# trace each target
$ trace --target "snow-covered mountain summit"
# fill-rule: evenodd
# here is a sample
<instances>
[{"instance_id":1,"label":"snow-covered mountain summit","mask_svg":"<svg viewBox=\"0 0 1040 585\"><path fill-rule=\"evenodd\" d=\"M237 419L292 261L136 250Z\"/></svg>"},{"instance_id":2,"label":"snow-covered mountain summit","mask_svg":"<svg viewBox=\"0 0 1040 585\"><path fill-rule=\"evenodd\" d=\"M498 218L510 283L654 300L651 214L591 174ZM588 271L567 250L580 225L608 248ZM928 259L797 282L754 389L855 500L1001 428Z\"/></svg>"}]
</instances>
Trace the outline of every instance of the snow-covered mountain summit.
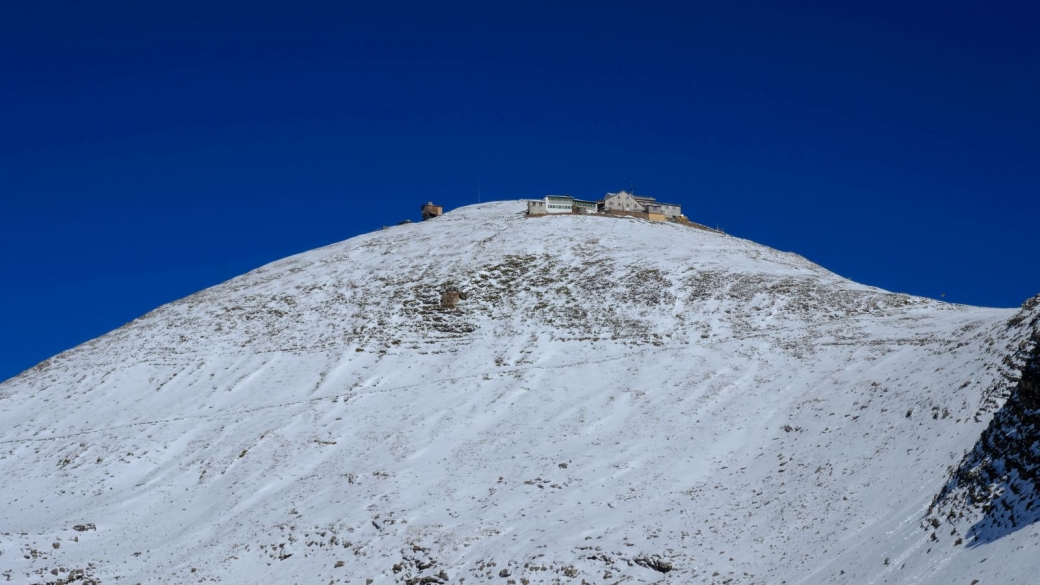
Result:
<instances>
[{"instance_id":1,"label":"snow-covered mountain summit","mask_svg":"<svg viewBox=\"0 0 1040 585\"><path fill-rule=\"evenodd\" d=\"M630 218L583 216L525 217L520 201L465 207L430 221L391 228L285 259L158 309L109 334L46 361L0 387L0 575L19 582L187 582L502 583L584 582L758 583L1033 582L1037 514L997 519L983 498L1031 506L1033 483L1006 471L1029 468L1022 458L973 473L1031 419L1038 302L1017 311L955 306L855 284L797 256L707 230ZM455 307L441 301L449 291L461 293Z\"/></svg>"}]
</instances>

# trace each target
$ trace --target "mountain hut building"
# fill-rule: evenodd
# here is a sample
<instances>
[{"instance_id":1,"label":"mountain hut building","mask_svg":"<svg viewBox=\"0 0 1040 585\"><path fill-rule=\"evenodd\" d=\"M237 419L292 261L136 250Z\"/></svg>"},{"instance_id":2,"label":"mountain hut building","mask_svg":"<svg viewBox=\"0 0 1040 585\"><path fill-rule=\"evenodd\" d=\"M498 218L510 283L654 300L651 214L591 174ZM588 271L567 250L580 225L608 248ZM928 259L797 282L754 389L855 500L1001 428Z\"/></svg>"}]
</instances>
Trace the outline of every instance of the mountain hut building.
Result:
<instances>
[{"instance_id":1,"label":"mountain hut building","mask_svg":"<svg viewBox=\"0 0 1040 585\"><path fill-rule=\"evenodd\" d=\"M657 201L652 197L638 196L623 190L617 193L609 193L599 202L599 206L602 211L627 212L634 212L654 214L650 219L659 220L658 215L663 215L665 219L679 218L682 214L681 205Z\"/></svg>"},{"instance_id":2,"label":"mountain hut building","mask_svg":"<svg viewBox=\"0 0 1040 585\"><path fill-rule=\"evenodd\" d=\"M532 216L551 214L576 213L597 213L597 202L577 199L568 195L547 195L541 200L532 200L528 201L528 214Z\"/></svg>"},{"instance_id":3,"label":"mountain hut building","mask_svg":"<svg viewBox=\"0 0 1040 585\"><path fill-rule=\"evenodd\" d=\"M665 221L682 217L681 205L656 201L653 197L638 196L625 191L614 193L607 193L604 199L596 202L577 199L568 195L547 195L541 200L527 200L527 212L529 216L539 216L551 214L584 213L591 214L605 212L646 214L647 218L653 221Z\"/></svg>"}]
</instances>

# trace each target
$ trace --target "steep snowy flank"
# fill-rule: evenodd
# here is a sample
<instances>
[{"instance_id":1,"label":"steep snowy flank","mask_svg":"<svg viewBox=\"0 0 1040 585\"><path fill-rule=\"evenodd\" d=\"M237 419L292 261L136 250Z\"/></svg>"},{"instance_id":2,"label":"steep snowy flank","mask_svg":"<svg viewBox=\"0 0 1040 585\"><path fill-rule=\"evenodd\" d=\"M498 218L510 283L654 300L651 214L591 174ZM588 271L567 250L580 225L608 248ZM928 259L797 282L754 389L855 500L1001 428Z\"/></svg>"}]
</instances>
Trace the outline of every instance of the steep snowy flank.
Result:
<instances>
[{"instance_id":1,"label":"steep snowy flank","mask_svg":"<svg viewBox=\"0 0 1040 585\"><path fill-rule=\"evenodd\" d=\"M926 528L935 528L936 540L944 523L953 525L949 535L960 543L967 539L969 546L978 546L997 541L1012 532L1029 527L1040 519L1040 295L1027 301L1021 313L1008 322L1010 328L1025 324L1031 331L1029 338L1019 343L1009 355L1009 359L1021 362L1013 368L1021 374L1011 379L1014 384L1011 396L992 420L971 452L965 457L935 500L926 523Z\"/></svg>"},{"instance_id":2,"label":"steep snowy flank","mask_svg":"<svg viewBox=\"0 0 1040 585\"><path fill-rule=\"evenodd\" d=\"M521 201L466 207L420 224L398 226L282 260L149 313L118 330L53 358L0 385L0 576L17 582L436 583L760 583L1033 582L1037 539L1034 510L1035 471L1035 314L945 304L855 284L797 256L696 227L626 218L585 216L525 217Z\"/></svg>"}]
</instances>

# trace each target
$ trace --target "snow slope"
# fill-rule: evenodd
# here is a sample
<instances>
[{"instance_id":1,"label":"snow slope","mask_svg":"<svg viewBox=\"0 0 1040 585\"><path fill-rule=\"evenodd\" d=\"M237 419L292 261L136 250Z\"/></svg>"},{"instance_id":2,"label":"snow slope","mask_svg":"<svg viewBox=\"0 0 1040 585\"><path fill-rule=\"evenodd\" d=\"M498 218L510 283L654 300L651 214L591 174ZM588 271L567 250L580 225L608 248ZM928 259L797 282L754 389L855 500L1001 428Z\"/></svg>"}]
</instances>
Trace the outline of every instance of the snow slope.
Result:
<instances>
[{"instance_id":1,"label":"snow slope","mask_svg":"<svg viewBox=\"0 0 1040 585\"><path fill-rule=\"evenodd\" d=\"M1015 389L1022 363L1008 357L1029 344L1036 312L956 306L852 283L797 256L707 230L630 218L571 216L526 218L515 200L467 207L430 221L383 230L282 260L152 312L117 330L58 356L0 385L0 576L14 582L311 583L949 583L1034 583L1039 540L1031 520L992 539L971 532L971 513L955 521L928 507L946 486ZM454 287L466 294L456 309L440 307L441 292Z\"/></svg>"}]
</instances>

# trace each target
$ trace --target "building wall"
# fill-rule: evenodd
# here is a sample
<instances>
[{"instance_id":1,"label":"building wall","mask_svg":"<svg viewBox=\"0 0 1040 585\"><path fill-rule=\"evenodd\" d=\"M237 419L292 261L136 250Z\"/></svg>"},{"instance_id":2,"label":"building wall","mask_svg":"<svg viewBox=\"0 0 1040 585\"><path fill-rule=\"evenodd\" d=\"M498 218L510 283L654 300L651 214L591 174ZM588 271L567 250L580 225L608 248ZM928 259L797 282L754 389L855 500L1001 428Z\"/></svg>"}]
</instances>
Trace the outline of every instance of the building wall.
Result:
<instances>
[{"instance_id":1,"label":"building wall","mask_svg":"<svg viewBox=\"0 0 1040 585\"><path fill-rule=\"evenodd\" d=\"M598 212L597 206L596 202L579 200L575 200L573 203L574 209L575 212L589 214L593 214Z\"/></svg>"},{"instance_id":2,"label":"building wall","mask_svg":"<svg viewBox=\"0 0 1040 585\"><path fill-rule=\"evenodd\" d=\"M604 200L604 209L607 211L619 211L640 212L644 211L644 207L633 197L628 193L623 191L621 192L607 195Z\"/></svg>"},{"instance_id":3,"label":"building wall","mask_svg":"<svg viewBox=\"0 0 1040 585\"><path fill-rule=\"evenodd\" d=\"M545 200L539 201L527 201L529 215L545 215L546 213Z\"/></svg>"},{"instance_id":4,"label":"building wall","mask_svg":"<svg viewBox=\"0 0 1040 585\"><path fill-rule=\"evenodd\" d=\"M664 204L659 204L665 216L671 218L675 218L679 217L682 213L680 205Z\"/></svg>"},{"instance_id":5,"label":"building wall","mask_svg":"<svg viewBox=\"0 0 1040 585\"><path fill-rule=\"evenodd\" d=\"M553 196L546 196L544 200L546 209L546 213L571 213L573 206L573 198L565 196Z\"/></svg>"}]
</instances>

